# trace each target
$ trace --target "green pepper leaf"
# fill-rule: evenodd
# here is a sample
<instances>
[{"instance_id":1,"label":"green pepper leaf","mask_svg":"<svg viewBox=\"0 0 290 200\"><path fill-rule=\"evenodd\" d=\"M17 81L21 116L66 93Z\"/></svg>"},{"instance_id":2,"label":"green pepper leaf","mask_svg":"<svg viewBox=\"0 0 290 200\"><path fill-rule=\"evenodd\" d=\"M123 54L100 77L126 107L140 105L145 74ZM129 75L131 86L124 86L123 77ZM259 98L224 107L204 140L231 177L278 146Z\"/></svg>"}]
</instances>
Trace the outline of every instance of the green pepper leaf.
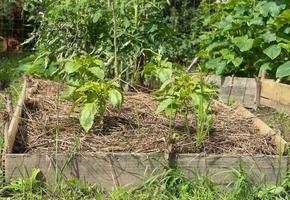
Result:
<instances>
[{"instance_id":1,"label":"green pepper leaf","mask_svg":"<svg viewBox=\"0 0 290 200\"><path fill-rule=\"evenodd\" d=\"M156 111L157 114L163 112L165 110L173 103L174 99L169 98L167 99L166 99L160 103Z\"/></svg>"},{"instance_id":2,"label":"green pepper leaf","mask_svg":"<svg viewBox=\"0 0 290 200\"><path fill-rule=\"evenodd\" d=\"M94 122L95 116L97 112L97 105L94 103L87 103L81 108L80 117L80 123L81 125L85 130L87 133L92 127Z\"/></svg>"},{"instance_id":3,"label":"green pepper leaf","mask_svg":"<svg viewBox=\"0 0 290 200\"><path fill-rule=\"evenodd\" d=\"M121 105L123 101L123 97L121 93L116 89L112 89L108 91L108 97L111 104L115 107L117 107Z\"/></svg>"},{"instance_id":4,"label":"green pepper leaf","mask_svg":"<svg viewBox=\"0 0 290 200\"><path fill-rule=\"evenodd\" d=\"M106 77L105 76L104 70L103 70L99 67L94 67L87 69L94 75L98 78L102 80Z\"/></svg>"}]
</instances>

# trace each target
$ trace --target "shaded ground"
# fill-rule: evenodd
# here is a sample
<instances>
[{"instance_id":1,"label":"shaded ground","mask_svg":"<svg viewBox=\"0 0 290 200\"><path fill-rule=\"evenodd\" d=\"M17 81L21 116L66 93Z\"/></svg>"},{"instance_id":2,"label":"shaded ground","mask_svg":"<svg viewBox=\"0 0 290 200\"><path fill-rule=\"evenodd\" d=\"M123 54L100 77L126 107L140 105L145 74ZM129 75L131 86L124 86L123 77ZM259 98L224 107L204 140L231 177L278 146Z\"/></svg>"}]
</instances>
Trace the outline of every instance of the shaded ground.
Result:
<instances>
[{"instance_id":1,"label":"shaded ground","mask_svg":"<svg viewBox=\"0 0 290 200\"><path fill-rule=\"evenodd\" d=\"M181 117L177 117L175 126L172 131L169 126L169 120L163 115L157 115L153 113L158 105L149 94L143 93L126 93L123 106L119 109L108 108L103 130L98 126L97 119L92 129L88 134L83 131L78 121L78 113L73 113L71 117L67 116L72 103L64 100L57 102L58 90L63 90L63 87L51 81L35 80L40 82L38 89L31 99L27 102L23 121L20 131L18 135L14 152L22 152L45 153L54 151L56 144L56 133L59 132L59 152L69 152L74 148L79 150L80 153L113 152L141 152L143 153L168 151L172 145L168 144L169 139L168 136L170 132L175 134L174 148L176 152L183 153L192 153L225 154L229 153L238 154L267 154L271 155L276 153L274 146L271 142L270 137L260 135L253 125L251 119L244 118L237 113L234 108L227 110L213 105L214 126L209 138L205 140L204 146L200 148L196 148L194 139L195 129L194 117L190 117L191 131L191 135L185 134L183 123Z\"/></svg>"}]
</instances>

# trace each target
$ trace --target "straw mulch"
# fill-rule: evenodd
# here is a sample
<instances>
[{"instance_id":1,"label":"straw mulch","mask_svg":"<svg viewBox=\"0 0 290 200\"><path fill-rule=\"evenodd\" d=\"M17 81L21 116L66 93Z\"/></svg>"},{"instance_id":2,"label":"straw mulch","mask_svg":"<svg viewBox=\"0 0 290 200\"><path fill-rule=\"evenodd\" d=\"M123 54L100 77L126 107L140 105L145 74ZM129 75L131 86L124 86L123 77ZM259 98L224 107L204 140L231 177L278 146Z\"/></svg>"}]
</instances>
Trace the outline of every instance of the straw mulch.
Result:
<instances>
[{"instance_id":1,"label":"straw mulch","mask_svg":"<svg viewBox=\"0 0 290 200\"><path fill-rule=\"evenodd\" d=\"M99 152L129 152L142 153L175 151L181 153L229 154L245 154L249 155L258 154L264 154L271 155L276 154L275 146L272 143L270 137L260 135L253 125L252 121L239 115L234 108L226 109L213 105L214 126L209 137L207 137L202 147L197 148L195 144L195 122L194 117L190 117L190 135L185 133L183 123L181 117L177 117L173 132L170 128L168 119L163 115L156 115L154 112L158 104L150 94L128 92L125 96L124 104L120 109L108 108L106 113L103 130L98 125L98 119L89 133L85 133L81 127L78 120L78 113L73 113L69 118L68 113L73 103L63 100L58 101L57 98L64 90L64 86L51 81L40 80L34 79L33 82L39 82L37 90L26 102L22 123L17 138L14 152L27 153L49 153L54 152L57 144L59 153L66 153L77 150L80 153L93 154ZM172 133L169 139L169 133Z\"/></svg>"}]
</instances>

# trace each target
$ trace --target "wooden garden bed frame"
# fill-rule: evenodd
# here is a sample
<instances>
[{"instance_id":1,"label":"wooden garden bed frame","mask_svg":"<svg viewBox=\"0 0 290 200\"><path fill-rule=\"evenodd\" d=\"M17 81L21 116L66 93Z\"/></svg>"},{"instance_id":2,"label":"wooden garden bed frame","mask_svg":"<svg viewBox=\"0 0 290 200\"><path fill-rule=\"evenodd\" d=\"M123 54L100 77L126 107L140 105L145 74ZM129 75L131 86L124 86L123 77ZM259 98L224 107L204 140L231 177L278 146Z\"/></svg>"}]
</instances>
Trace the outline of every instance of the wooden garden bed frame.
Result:
<instances>
[{"instance_id":1,"label":"wooden garden bed frame","mask_svg":"<svg viewBox=\"0 0 290 200\"><path fill-rule=\"evenodd\" d=\"M279 83L274 80L270 79L249 78L233 77L228 77L210 76L206 79L210 82L214 82L220 89L219 97L223 102L228 103L236 102L240 103L246 107L255 109L261 106L266 106L274 108L278 110L278 111L290 113L290 85Z\"/></svg>"},{"instance_id":2,"label":"wooden garden bed frame","mask_svg":"<svg viewBox=\"0 0 290 200\"><path fill-rule=\"evenodd\" d=\"M282 138L263 122L247 110L241 106L238 108L240 114L250 118L261 134L271 135L274 143L281 154L276 156L256 155L251 156L233 155L213 155L191 154L163 154L157 153L149 154L119 153L98 153L94 152L94 155L70 155L58 154L54 155L34 154L13 154L12 152L25 99L31 95L37 89L37 84L28 88L28 82L25 78L22 91L20 96L9 127L8 133L5 134L4 163L5 177L6 181L10 181L13 177L26 177L30 176L33 168L40 169L46 181L53 182L56 178L60 176L65 179L77 178L85 182L92 183L107 190L112 190L119 186L133 186L140 183L151 175L162 172L164 165L174 165L184 172L187 177L193 177L197 175L208 175L215 181L221 184L229 184L233 181L234 169L238 169L241 162L250 176L258 180L264 179L268 184L274 184L285 175L290 166L290 160L288 156L282 156L285 151L287 144Z\"/></svg>"}]
</instances>

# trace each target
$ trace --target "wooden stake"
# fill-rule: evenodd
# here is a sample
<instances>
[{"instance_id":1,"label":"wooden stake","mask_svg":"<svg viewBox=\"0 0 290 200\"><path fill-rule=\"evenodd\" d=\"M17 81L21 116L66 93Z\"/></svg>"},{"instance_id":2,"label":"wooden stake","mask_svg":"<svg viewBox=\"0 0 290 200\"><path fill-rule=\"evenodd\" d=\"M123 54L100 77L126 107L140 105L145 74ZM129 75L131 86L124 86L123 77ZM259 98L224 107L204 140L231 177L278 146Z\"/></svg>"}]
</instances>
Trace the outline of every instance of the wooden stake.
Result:
<instances>
[{"instance_id":1,"label":"wooden stake","mask_svg":"<svg viewBox=\"0 0 290 200\"><path fill-rule=\"evenodd\" d=\"M6 154L12 153L12 151L14 144L16 136L18 130L18 126L21 118L22 112L22 110L24 103L26 95L27 83L28 82L26 78L24 80L23 88L18 101L17 104L17 106L13 114L13 116L9 125L9 128L5 139L4 146L4 153L8 153Z\"/></svg>"},{"instance_id":2,"label":"wooden stake","mask_svg":"<svg viewBox=\"0 0 290 200\"><path fill-rule=\"evenodd\" d=\"M115 77L118 81L119 79L119 72L120 72L118 64L118 55L117 38L117 22L115 10L115 0L112 0L112 8L113 18L114 34L113 33L114 37L114 65Z\"/></svg>"}]
</instances>

